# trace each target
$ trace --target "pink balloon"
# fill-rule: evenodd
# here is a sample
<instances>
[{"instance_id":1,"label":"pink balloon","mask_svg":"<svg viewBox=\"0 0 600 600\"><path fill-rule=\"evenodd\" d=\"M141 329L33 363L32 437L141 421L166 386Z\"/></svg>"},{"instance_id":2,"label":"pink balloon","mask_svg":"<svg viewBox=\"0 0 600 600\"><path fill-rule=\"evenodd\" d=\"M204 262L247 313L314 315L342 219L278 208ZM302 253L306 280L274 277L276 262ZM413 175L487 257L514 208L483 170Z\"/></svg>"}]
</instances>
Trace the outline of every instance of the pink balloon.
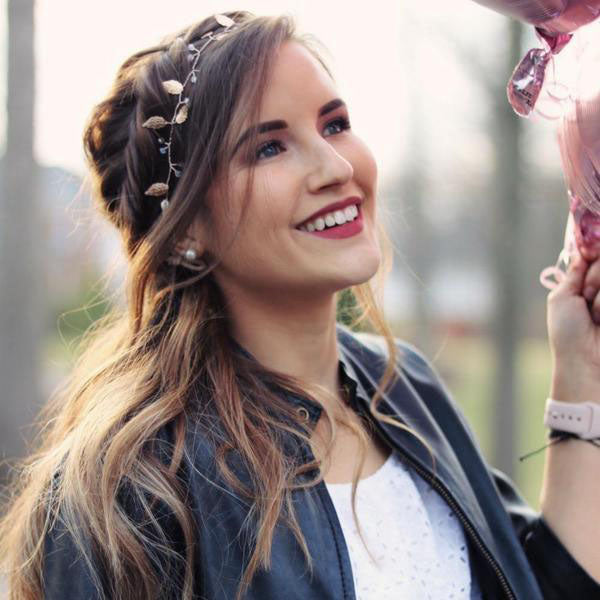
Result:
<instances>
[{"instance_id":1,"label":"pink balloon","mask_svg":"<svg viewBox=\"0 0 600 600\"><path fill-rule=\"evenodd\" d=\"M563 171L569 194L569 206L574 222L574 235L578 249L600 250L600 78L596 76L600 66L600 47L595 44L588 46L579 59L579 72L577 86L573 99L561 121L557 132Z\"/></svg>"},{"instance_id":2,"label":"pink balloon","mask_svg":"<svg viewBox=\"0 0 600 600\"><path fill-rule=\"evenodd\" d=\"M515 112L521 116L528 116L534 108L544 83L546 68L552 56L559 53L570 40L574 31L600 17L600 0L474 0L479 4L505 15L535 26L536 32L544 47L530 50L516 67L507 86L507 94L509 101Z\"/></svg>"},{"instance_id":3,"label":"pink balloon","mask_svg":"<svg viewBox=\"0 0 600 600\"><path fill-rule=\"evenodd\" d=\"M600 0L474 0L479 4L487 7L497 12L535 26L551 34L572 33L582 26L596 19L600 14Z\"/></svg>"},{"instance_id":4,"label":"pink balloon","mask_svg":"<svg viewBox=\"0 0 600 600\"><path fill-rule=\"evenodd\" d=\"M565 117L562 124L564 130L569 122L572 128L576 128L580 139L582 151L598 173L600 173L600 80L597 75L600 67L600 48L595 44L589 44L579 58L578 65L579 69L577 85L571 110ZM598 211L600 214L600 182L596 181L594 190L598 192ZM562 143L570 143L566 139Z\"/></svg>"},{"instance_id":5,"label":"pink balloon","mask_svg":"<svg viewBox=\"0 0 600 600\"><path fill-rule=\"evenodd\" d=\"M517 66L513 72L507 88L507 95L510 103L517 114L524 116L528 116L535 106L544 83L545 73L547 65L551 57L551 53L544 49L534 48L529 51Z\"/></svg>"},{"instance_id":6,"label":"pink balloon","mask_svg":"<svg viewBox=\"0 0 600 600\"><path fill-rule=\"evenodd\" d=\"M593 21L600 16L600 0L571 0L563 12L559 15L539 25L539 28L551 34L573 33L582 26L587 24Z\"/></svg>"},{"instance_id":7,"label":"pink balloon","mask_svg":"<svg viewBox=\"0 0 600 600\"><path fill-rule=\"evenodd\" d=\"M578 85L568 112L564 114L558 130L558 139L564 176L567 185L569 198L569 217L565 233L564 245L556 265L545 268L540 275L540 282L549 289L553 289L565 276L562 265L567 266L577 251L585 250L600 251L600 77L594 75L600 71L600 49L589 48L579 62L580 70ZM516 67L507 86L508 99L516 113L527 117L533 109L543 86L546 68L553 55L559 53L569 42L573 33L582 26L592 22L600 16L600 0L473 0L478 3L504 15L534 26L543 47L530 50Z\"/></svg>"},{"instance_id":8,"label":"pink balloon","mask_svg":"<svg viewBox=\"0 0 600 600\"><path fill-rule=\"evenodd\" d=\"M506 16L537 26L563 13L569 3L568 0L474 0L479 4L487 7Z\"/></svg>"}]
</instances>

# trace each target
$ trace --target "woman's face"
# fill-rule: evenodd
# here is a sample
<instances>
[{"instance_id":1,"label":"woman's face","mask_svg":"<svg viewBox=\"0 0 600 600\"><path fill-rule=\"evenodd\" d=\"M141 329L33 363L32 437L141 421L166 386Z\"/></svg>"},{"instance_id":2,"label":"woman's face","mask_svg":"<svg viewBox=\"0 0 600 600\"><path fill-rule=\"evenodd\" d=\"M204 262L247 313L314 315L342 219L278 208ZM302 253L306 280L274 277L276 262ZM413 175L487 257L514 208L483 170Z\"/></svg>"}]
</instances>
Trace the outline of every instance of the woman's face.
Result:
<instances>
[{"instance_id":1,"label":"woman's face","mask_svg":"<svg viewBox=\"0 0 600 600\"><path fill-rule=\"evenodd\" d=\"M375 227L377 168L373 155L362 140L349 127L349 110L342 102L334 102L339 96L334 84L319 62L299 43L287 42L281 48L273 68L260 111L260 122L283 121L260 135L257 148L241 145L228 169L226 202L213 204L215 238L220 246L232 240L243 202L243 194L250 167L256 167L248 209L234 240L213 273L225 294L246 294L316 298L368 280L376 273L381 259ZM354 218L358 203L358 216L351 223L319 231L323 223L309 218L322 209L353 197L342 211L347 218ZM254 123L244 122L241 128L242 133Z\"/></svg>"}]
</instances>

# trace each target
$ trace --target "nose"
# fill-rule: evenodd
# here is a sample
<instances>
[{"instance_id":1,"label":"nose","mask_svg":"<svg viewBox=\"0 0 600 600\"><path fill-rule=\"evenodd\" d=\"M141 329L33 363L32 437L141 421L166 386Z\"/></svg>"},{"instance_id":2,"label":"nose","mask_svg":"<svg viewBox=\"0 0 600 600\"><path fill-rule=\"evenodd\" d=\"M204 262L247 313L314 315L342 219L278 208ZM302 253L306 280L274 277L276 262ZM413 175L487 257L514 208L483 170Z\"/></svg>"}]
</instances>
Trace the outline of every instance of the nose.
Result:
<instances>
[{"instance_id":1,"label":"nose","mask_svg":"<svg viewBox=\"0 0 600 600\"><path fill-rule=\"evenodd\" d=\"M345 157L341 155L329 141L321 138L312 149L311 155L312 165L308 175L308 186L311 191L317 191L324 187L339 184L343 184L352 179L354 172L353 166Z\"/></svg>"}]
</instances>

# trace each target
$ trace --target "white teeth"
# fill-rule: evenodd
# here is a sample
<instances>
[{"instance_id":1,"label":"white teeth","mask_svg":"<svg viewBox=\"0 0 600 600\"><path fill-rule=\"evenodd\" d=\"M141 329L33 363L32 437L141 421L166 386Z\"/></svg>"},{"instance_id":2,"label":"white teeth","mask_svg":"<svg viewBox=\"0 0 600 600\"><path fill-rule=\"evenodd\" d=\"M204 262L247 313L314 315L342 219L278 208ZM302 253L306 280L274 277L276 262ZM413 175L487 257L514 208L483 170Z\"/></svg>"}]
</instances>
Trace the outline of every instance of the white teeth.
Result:
<instances>
[{"instance_id":1,"label":"white teeth","mask_svg":"<svg viewBox=\"0 0 600 600\"><path fill-rule=\"evenodd\" d=\"M301 230L310 232L323 230L327 227L331 227L353 221L359 215L358 207L355 205L351 205L342 210L335 211L322 216L300 227Z\"/></svg>"},{"instance_id":2,"label":"white teeth","mask_svg":"<svg viewBox=\"0 0 600 600\"><path fill-rule=\"evenodd\" d=\"M342 225L346 222L346 218L345 213L341 210L337 210L339 211L335 211L334 215L335 221L338 225Z\"/></svg>"}]
</instances>

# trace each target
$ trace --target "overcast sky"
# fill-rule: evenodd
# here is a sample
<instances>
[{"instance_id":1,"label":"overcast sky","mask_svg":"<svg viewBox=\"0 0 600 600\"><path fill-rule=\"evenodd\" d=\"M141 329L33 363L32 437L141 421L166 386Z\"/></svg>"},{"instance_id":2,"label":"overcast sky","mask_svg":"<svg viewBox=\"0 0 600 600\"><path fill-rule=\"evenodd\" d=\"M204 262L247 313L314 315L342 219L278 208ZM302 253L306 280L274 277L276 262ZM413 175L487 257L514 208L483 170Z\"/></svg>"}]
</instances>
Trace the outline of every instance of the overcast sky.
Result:
<instances>
[{"instance_id":1,"label":"overcast sky","mask_svg":"<svg viewBox=\"0 0 600 600\"><path fill-rule=\"evenodd\" d=\"M353 129L368 143L377 158L381 180L393 177L407 156L410 127L417 101L426 152L437 165L452 158L447 167L454 170L458 163L466 173L473 164L479 169L490 154L489 140L478 130L477 121L489 109L476 81L452 51L453 40L483 56L496 46L501 53L504 18L470 0L431 0L417 3L399 0L375 0L366 4L335 0L320 1L260 0L248 2L226 2L219 0L104 0L95 2L76 0L36 0L36 124L35 153L41 164L59 165L83 175L84 165L81 141L85 120L94 104L105 96L121 63L133 52L157 42L163 35L213 13L242 8L260 14L292 13L301 31L315 34L330 51L329 60L343 97L348 101ZM558 168L558 154L554 144L548 142L553 124L544 121L529 125L542 164L551 169ZM6 0L0 0L0 39L6 39ZM4 102L0 111L0 144L4 143L5 117ZM0 52L0 66L5 73L6 52ZM0 82L0 93L5 94L5 77Z\"/></svg>"},{"instance_id":2,"label":"overcast sky","mask_svg":"<svg viewBox=\"0 0 600 600\"><path fill-rule=\"evenodd\" d=\"M424 93L430 95L438 89L448 105L448 114L452 115L455 107L469 102L469 90L457 65L447 57L435 55L440 22L450 35L468 36L474 42L503 19L468 0L433 0L420 4L415 16L411 17L407 2L378 0L366 4L329 0L325 2L277 0L238 2L183 0L105 0L94 2L75 0L36 0L37 98L35 152L40 162L49 165L60 165L82 174L84 168L81 137L85 120L94 103L99 101L108 90L119 66L130 54L159 40L163 35L213 13L242 8L260 14L290 13L296 17L300 30L315 34L331 52L329 58L342 95L348 101L353 126L375 153L382 177L396 170L405 150L403 142L410 113L407 104L408 87L416 78L407 76L406 47L410 42L422 61L421 85ZM0 33L5 40L6 0L2 0ZM418 49L407 35L408 30L418 34ZM4 140L5 114L3 108L0 114L1 135ZM451 125L440 130L440 137L451 132ZM439 114L430 114L432 120L439 120ZM480 24L476 29L472 27L474 19ZM4 77L0 88L5 93ZM432 79L438 80L434 89Z\"/></svg>"}]
</instances>

